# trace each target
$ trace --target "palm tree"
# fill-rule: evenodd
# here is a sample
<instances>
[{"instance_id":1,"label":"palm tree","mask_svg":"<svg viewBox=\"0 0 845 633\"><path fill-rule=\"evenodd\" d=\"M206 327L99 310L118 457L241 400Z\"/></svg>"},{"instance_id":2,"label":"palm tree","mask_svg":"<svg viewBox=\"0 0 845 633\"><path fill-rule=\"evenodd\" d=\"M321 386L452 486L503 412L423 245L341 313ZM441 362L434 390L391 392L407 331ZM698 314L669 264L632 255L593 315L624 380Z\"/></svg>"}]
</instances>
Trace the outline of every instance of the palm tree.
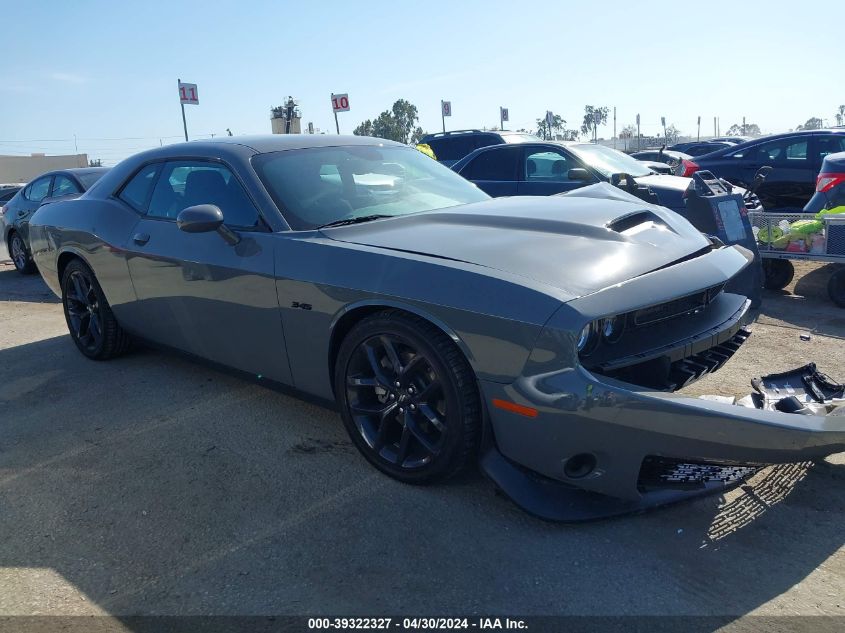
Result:
<instances>
[{"instance_id":1,"label":"palm tree","mask_svg":"<svg viewBox=\"0 0 845 633\"><path fill-rule=\"evenodd\" d=\"M838 111L835 116L838 126L843 125L843 121L845 121L845 105L841 105L838 107Z\"/></svg>"}]
</instances>

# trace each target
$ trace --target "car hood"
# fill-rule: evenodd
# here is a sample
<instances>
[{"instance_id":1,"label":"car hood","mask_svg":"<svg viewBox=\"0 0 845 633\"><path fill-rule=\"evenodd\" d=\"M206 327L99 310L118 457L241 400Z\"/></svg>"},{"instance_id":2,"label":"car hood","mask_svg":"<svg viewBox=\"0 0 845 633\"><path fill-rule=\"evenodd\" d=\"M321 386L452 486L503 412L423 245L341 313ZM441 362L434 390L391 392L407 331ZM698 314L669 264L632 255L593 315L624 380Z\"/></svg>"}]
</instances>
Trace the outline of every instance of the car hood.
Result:
<instances>
[{"instance_id":1,"label":"car hood","mask_svg":"<svg viewBox=\"0 0 845 633\"><path fill-rule=\"evenodd\" d=\"M670 175L653 174L644 176L637 177L636 180L639 184L651 186L655 191L664 190L670 190L682 194L690 185L692 179L678 176Z\"/></svg>"},{"instance_id":2,"label":"car hood","mask_svg":"<svg viewBox=\"0 0 845 633\"><path fill-rule=\"evenodd\" d=\"M709 240L677 214L660 207L647 204L606 183L581 189L582 195L499 198L473 204L373 221L367 223L321 229L322 234L333 240L469 263L527 278L559 289L568 301L669 265L711 246ZM606 188L613 199L596 196L596 188Z\"/></svg>"}]
</instances>

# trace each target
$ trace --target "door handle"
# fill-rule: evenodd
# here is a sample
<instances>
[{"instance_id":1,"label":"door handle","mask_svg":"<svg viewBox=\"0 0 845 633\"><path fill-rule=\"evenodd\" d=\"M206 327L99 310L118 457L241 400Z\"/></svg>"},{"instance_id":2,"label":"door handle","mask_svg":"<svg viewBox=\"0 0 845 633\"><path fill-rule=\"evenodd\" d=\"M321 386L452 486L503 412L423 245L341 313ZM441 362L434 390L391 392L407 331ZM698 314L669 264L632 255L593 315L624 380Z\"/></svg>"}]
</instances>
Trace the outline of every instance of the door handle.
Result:
<instances>
[{"instance_id":1,"label":"door handle","mask_svg":"<svg viewBox=\"0 0 845 633\"><path fill-rule=\"evenodd\" d=\"M137 233L132 238L135 243L139 245L144 245L150 240L150 235L145 233Z\"/></svg>"}]
</instances>

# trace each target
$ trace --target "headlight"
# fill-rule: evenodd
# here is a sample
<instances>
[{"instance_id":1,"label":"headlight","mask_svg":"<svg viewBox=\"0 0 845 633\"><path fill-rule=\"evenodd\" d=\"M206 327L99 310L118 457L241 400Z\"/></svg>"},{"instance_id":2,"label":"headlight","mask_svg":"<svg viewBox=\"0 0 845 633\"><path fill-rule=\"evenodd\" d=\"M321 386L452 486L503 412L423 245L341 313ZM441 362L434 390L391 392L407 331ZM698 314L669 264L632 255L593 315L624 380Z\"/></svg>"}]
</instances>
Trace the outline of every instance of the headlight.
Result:
<instances>
[{"instance_id":1,"label":"headlight","mask_svg":"<svg viewBox=\"0 0 845 633\"><path fill-rule=\"evenodd\" d=\"M618 314L617 316L609 317L602 320L601 327L602 335L605 341L609 343L615 343L619 341L625 329L625 317Z\"/></svg>"},{"instance_id":2,"label":"headlight","mask_svg":"<svg viewBox=\"0 0 845 633\"><path fill-rule=\"evenodd\" d=\"M598 330L596 322L592 322L584 326L584 327L579 335L577 342L577 349L580 355L585 356L592 352L598 341Z\"/></svg>"}]
</instances>

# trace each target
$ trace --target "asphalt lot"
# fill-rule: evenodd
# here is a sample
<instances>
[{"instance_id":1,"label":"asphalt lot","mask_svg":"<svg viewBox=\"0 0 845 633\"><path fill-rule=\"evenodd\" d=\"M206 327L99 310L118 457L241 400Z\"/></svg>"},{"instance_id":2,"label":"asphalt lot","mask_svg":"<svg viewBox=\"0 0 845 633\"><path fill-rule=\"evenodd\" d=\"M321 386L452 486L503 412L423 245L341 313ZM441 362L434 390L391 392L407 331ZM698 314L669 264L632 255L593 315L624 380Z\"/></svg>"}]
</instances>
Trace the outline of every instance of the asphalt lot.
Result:
<instances>
[{"instance_id":1,"label":"asphalt lot","mask_svg":"<svg viewBox=\"0 0 845 633\"><path fill-rule=\"evenodd\" d=\"M407 487L378 474L352 449L335 412L171 354L142 349L109 363L88 362L67 337L61 307L38 276L20 277L9 264L0 264L0 540L0 614L416 614L787 615L845 615L845 453L814 465L792 465L770 469L732 493L635 516L584 525L549 524L529 517L499 495L477 471L440 487ZM833 378L845 379L845 312L829 303L822 288L830 269L805 265L792 294L769 292L754 335L726 369L694 386L692 393L747 394L750 377L816 360ZM804 330L813 330L811 342L798 340Z\"/></svg>"}]
</instances>

